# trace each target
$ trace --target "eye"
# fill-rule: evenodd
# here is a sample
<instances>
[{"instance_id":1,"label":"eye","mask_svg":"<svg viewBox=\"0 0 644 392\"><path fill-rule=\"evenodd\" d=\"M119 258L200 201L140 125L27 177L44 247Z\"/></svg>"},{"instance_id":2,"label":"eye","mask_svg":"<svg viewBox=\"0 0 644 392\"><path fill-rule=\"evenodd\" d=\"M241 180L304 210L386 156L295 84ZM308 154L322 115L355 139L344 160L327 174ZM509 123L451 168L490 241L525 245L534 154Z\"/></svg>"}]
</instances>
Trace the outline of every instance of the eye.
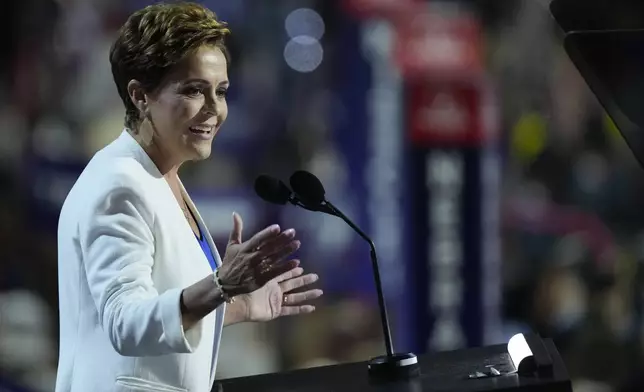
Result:
<instances>
[{"instance_id":1,"label":"eye","mask_svg":"<svg viewBox=\"0 0 644 392\"><path fill-rule=\"evenodd\" d=\"M184 88L182 92L185 95L189 97L199 97L197 96L203 95L204 91L203 88L195 86L187 86L189 87Z\"/></svg>"},{"instance_id":2,"label":"eye","mask_svg":"<svg viewBox=\"0 0 644 392\"><path fill-rule=\"evenodd\" d=\"M216 92L217 96L222 98L226 98L226 97L228 93L228 89L226 88L218 88Z\"/></svg>"}]
</instances>

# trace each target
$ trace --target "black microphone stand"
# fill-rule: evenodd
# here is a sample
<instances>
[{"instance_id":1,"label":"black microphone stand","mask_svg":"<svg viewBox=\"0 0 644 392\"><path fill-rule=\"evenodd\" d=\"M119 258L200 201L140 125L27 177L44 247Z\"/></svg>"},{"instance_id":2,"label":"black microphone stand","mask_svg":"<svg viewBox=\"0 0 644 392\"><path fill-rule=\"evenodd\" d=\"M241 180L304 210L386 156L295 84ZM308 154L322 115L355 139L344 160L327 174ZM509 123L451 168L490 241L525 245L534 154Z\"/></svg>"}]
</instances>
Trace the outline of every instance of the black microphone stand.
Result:
<instances>
[{"instance_id":1,"label":"black microphone stand","mask_svg":"<svg viewBox=\"0 0 644 392\"><path fill-rule=\"evenodd\" d=\"M328 206L335 216L339 217L346 223L368 243L370 248L370 254L378 301L381 310L380 314L381 322L385 343L387 356L393 356L393 346L388 317L382 286L376 250L374 242L356 225L330 202L326 201L323 204Z\"/></svg>"},{"instance_id":2,"label":"black microphone stand","mask_svg":"<svg viewBox=\"0 0 644 392\"><path fill-rule=\"evenodd\" d=\"M345 215L329 201L324 200L320 205L322 210L340 218L346 223L369 244L372 267L380 310L380 317L386 349L386 355L373 358L369 361L369 374L374 381L392 381L412 378L421 374L416 355L412 353L403 353L395 354L394 352L386 305L383 292L378 260L375 245L369 236L365 233Z\"/></svg>"}]
</instances>

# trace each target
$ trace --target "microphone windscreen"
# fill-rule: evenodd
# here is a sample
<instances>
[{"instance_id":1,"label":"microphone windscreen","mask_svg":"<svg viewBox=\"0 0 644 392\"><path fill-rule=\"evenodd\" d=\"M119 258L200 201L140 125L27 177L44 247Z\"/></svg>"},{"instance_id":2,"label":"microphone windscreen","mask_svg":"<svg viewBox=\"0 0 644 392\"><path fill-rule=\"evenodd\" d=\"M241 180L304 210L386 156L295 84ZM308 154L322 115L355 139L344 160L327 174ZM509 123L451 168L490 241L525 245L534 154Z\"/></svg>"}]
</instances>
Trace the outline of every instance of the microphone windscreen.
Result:
<instances>
[{"instance_id":1,"label":"microphone windscreen","mask_svg":"<svg viewBox=\"0 0 644 392\"><path fill-rule=\"evenodd\" d=\"M297 171L290 176L290 184L293 190L305 203L317 205L325 201L325 190L320 180L316 176L309 172L305 171Z\"/></svg>"},{"instance_id":2,"label":"microphone windscreen","mask_svg":"<svg viewBox=\"0 0 644 392\"><path fill-rule=\"evenodd\" d=\"M254 188L258 196L264 200L270 203L283 205L287 203L291 194L291 192L285 183L278 179L267 175L260 175L255 181Z\"/></svg>"}]
</instances>

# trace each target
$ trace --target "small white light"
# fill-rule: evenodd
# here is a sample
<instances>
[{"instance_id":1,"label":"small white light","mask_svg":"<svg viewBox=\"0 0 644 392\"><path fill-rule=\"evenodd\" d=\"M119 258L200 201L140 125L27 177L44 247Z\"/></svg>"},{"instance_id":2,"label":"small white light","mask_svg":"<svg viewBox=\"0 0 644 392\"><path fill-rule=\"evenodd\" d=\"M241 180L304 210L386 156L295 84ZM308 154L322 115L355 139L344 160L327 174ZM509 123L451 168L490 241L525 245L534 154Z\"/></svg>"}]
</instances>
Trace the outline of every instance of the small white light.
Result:
<instances>
[{"instance_id":1,"label":"small white light","mask_svg":"<svg viewBox=\"0 0 644 392\"><path fill-rule=\"evenodd\" d=\"M533 354L523 334L520 333L513 336L509 341L507 347L508 352L516 370L518 371L521 363L524 359L533 356Z\"/></svg>"},{"instance_id":2,"label":"small white light","mask_svg":"<svg viewBox=\"0 0 644 392\"><path fill-rule=\"evenodd\" d=\"M314 71L321 63L323 59L323 48L318 40L309 36L297 36L288 42L284 50L284 57L287 64L293 69L299 72L305 73Z\"/></svg>"},{"instance_id":3,"label":"small white light","mask_svg":"<svg viewBox=\"0 0 644 392\"><path fill-rule=\"evenodd\" d=\"M312 37L319 40L324 35L325 29L325 24L321 16L315 10L308 8L300 8L291 12L285 19L285 29L290 38L292 38L303 35Z\"/></svg>"}]
</instances>

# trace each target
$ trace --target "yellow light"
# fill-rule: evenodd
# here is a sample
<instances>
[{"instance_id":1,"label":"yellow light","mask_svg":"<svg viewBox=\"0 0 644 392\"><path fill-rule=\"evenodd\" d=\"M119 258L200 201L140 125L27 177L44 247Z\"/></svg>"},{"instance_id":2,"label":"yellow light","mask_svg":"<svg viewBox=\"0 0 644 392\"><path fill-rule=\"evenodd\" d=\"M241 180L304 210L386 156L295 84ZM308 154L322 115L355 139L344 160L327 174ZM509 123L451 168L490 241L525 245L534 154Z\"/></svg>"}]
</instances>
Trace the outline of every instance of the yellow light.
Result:
<instances>
[{"instance_id":1,"label":"yellow light","mask_svg":"<svg viewBox=\"0 0 644 392\"><path fill-rule=\"evenodd\" d=\"M531 161L538 157L545 149L547 138L547 123L541 114L535 112L523 115L512 129L511 140L511 149L514 156L523 161Z\"/></svg>"},{"instance_id":2,"label":"yellow light","mask_svg":"<svg viewBox=\"0 0 644 392\"><path fill-rule=\"evenodd\" d=\"M604 114L604 124L606 132L614 139L622 139L622 136L618 128L614 122L611 117L606 114L605 116Z\"/></svg>"}]
</instances>

